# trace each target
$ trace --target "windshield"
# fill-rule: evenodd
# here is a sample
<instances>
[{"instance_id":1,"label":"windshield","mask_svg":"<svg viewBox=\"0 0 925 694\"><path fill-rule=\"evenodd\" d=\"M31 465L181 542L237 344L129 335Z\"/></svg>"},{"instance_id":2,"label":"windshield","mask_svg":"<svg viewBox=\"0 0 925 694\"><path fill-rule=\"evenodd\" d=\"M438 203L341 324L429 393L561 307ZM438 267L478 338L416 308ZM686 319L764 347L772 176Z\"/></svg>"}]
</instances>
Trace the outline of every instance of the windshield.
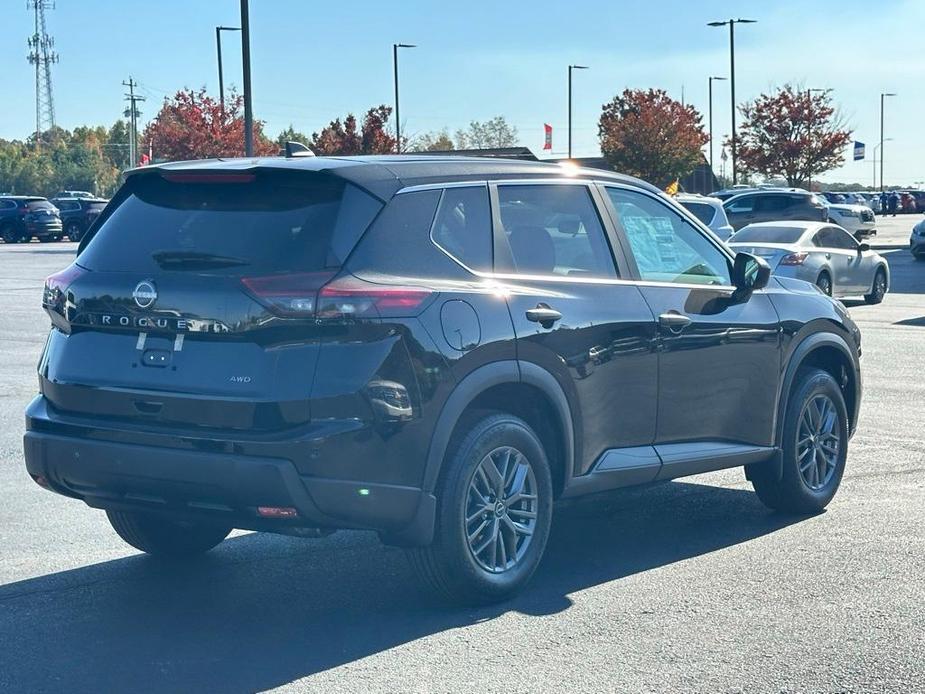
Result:
<instances>
[{"instance_id":1,"label":"windshield","mask_svg":"<svg viewBox=\"0 0 925 694\"><path fill-rule=\"evenodd\" d=\"M744 227L729 239L729 243L750 242L756 242L789 244L796 243L807 230L799 227L759 226Z\"/></svg>"},{"instance_id":2,"label":"windshield","mask_svg":"<svg viewBox=\"0 0 925 694\"><path fill-rule=\"evenodd\" d=\"M182 270L218 274L310 272L339 266L380 208L381 203L356 187L326 175L263 175L217 183L215 175L206 182L171 182L155 174L128 183L132 192L105 220L79 257L79 264L91 270L153 272L160 270Z\"/></svg>"}]
</instances>

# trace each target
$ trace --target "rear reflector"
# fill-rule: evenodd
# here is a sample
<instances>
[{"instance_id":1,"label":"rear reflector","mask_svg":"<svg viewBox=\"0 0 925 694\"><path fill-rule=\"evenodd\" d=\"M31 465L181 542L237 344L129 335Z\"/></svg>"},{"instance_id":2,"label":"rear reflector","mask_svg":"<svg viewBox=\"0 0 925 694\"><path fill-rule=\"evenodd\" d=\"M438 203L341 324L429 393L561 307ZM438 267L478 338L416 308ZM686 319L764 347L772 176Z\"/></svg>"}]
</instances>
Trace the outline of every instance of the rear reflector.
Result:
<instances>
[{"instance_id":1,"label":"rear reflector","mask_svg":"<svg viewBox=\"0 0 925 694\"><path fill-rule=\"evenodd\" d=\"M257 507L257 512L259 516L266 518L295 518L299 516L297 509L290 507Z\"/></svg>"},{"instance_id":2,"label":"rear reflector","mask_svg":"<svg viewBox=\"0 0 925 694\"><path fill-rule=\"evenodd\" d=\"M173 183L207 184L208 183L233 184L250 183L256 180L255 174L243 173L224 173L198 172L166 172L161 175L166 180Z\"/></svg>"},{"instance_id":3,"label":"rear reflector","mask_svg":"<svg viewBox=\"0 0 925 694\"><path fill-rule=\"evenodd\" d=\"M332 281L333 272L317 272L242 278L242 282L248 292L278 315L293 317L339 318L350 317L395 317L415 315L433 292L424 288L374 284L349 275Z\"/></svg>"},{"instance_id":4,"label":"rear reflector","mask_svg":"<svg viewBox=\"0 0 925 694\"><path fill-rule=\"evenodd\" d=\"M786 255L780 262L781 265L791 265L789 266L802 265L808 257L808 252L797 252Z\"/></svg>"}]
</instances>

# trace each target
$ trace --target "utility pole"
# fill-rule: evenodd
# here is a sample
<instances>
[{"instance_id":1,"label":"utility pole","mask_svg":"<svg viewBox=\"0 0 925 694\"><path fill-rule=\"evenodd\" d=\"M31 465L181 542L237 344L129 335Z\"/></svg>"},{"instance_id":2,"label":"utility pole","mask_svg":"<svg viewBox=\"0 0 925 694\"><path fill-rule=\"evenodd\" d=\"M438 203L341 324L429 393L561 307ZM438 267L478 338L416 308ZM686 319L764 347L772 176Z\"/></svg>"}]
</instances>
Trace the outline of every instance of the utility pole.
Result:
<instances>
[{"instance_id":1,"label":"utility pole","mask_svg":"<svg viewBox=\"0 0 925 694\"><path fill-rule=\"evenodd\" d=\"M221 114L224 118L225 108L224 91L223 70L221 36L221 31L239 31L242 29L235 27L217 26L215 31L216 33L217 55L220 102Z\"/></svg>"},{"instance_id":2,"label":"utility pole","mask_svg":"<svg viewBox=\"0 0 925 694\"><path fill-rule=\"evenodd\" d=\"M140 101L144 101L145 97L139 96L135 94L134 90L138 85L130 75L128 82L123 81L122 84L129 88L129 93L125 94L125 100L129 102L129 107L126 112L130 119L129 148L130 168L134 168L138 163L137 140L137 117L139 113L137 109L136 103Z\"/></svg>"},{"instance_id":3,"label":"utility pole","mask_svg":"<svg viewBox=\"0 0 925 694\"><path fill-rule=\"evenodd\" d=\"M393 67L394 83L395 105L396 141L396 153L401 153L401 142L399 100L399 81L398 50L401 48L415 48L417 45L397 43L393 45Z\"/></svg>"},{"instance_id":4,"label":"utility pole","mask_svg":"<svg viewBox=\"0 0 925 694\"><path fill-rule=\"evenodd\" d=\"M580 70L591 69L587 66L579 65L569 65L568 68L568 158L572 159L572 71L577 69Z\"/></svg>"},{"instance_id":5,"label":"utility pole","mask_svg":"<svg viewBox=\"0 0 925 694\"><path fill-rule=\"evenodd\" d=\"M719 76L710 76L708 80L708 97L709 103L708 114L708 126L710 142L709 161L711 171L711 175L715 175L713 167L714 163L713 126L713 108L712 83L714 80L721 81L725 81L727 78Z\"/></svg>"},{"instance_id":6,"label":"utility pole","mask_svg":"<svg viewBox=\"0 0 925 694\"><path fill-rule=\"evenodd\" d=\"M884 136L884 105L885 97L897 96L895 93L881 93L880 96L880 191L883 192L884 188L883 175L884 163L883 165L884 149L883 145L885 141Z\"/></svg>"},{"instance_id":7,"label":"utility pole","mask_svg":"<svg viewBox=\"0 0 925 694\"><path fill-rule=\"evenodd\" d=\"M46 34L45 9L55 9L55 2L48 0L28 0L27 9L34 11L34 33L27 41L29 49L27 59L35 68L36 127L35 148L39 150L41 133L55 127L55 114L51 76L51 65L59 62L59 56L54 51L54 38Z\"/></svg>"},{"instance_id":8,"label":"utility pole","mask_svg":"<svg viewBox=\"0 0 925 694\"><path fill-rule=\"evenodd\" d=\"M813 93L827 93L830 89L810 88L806 90L808 98L809 120L808 133L811 137L812 129L813 105L812 103ZM812 165L808 164L808 172L807 189L812 193Z\"/></svg>"},{"instance_id":9,"label":"utility pole","mask_svg":"<svg viewBox=\"0 0 925 694\"><path fill-rule=\"evenodd\" d=\"M254 153L253 142L253 120L251 74L249 16L248 0L240 0L243 73L243 83L245 156L252 157Z\"/></svg>"}]
</instances>

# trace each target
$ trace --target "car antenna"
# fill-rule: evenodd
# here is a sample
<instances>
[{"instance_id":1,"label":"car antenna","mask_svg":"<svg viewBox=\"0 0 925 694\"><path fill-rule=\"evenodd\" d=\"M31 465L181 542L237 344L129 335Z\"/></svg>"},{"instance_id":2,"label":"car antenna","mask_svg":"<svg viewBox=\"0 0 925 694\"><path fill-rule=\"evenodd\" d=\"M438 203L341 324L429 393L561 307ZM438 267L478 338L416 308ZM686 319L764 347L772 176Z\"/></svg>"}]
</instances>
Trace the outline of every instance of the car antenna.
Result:
<instances>
[{"instance_id":1,"label":"car antenna","mask_svg":"<svg viewBox=\"0 0 925 694\"><path fill-rule=\"evenodd\" d=\"M292 141L287 141L284 146L284 148L280 153L281 156L285 156L286 158L303 157L312 157L316 155L307 146L300 142Z\"/></svg>"}]
</instances>

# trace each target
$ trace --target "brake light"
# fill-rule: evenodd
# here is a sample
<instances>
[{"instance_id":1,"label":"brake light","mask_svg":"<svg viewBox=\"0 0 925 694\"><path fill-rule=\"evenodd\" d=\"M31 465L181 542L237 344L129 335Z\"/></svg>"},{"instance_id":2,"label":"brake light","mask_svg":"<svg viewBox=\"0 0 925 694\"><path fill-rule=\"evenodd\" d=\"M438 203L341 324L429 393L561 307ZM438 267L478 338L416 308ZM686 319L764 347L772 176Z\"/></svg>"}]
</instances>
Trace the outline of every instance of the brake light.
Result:
<instances>
[{"instance_id":1,"label":"brake light","mask_svg":"<svg viewBox=\"0 0 925 694\"><path fill-rule=\"evenodd\" d=\"M26 206L18 208L18 212L19 214L24 216L29 214L31 210L27 207Z\"/></svg>"},{"instance_id":2,"label":"brake light","mask_svg":"<svg viewBox=\"0 0 925 694\"><path fill-rule=\"evenodd\" d=\"M71 264L70 266L46 278L43 293L43 307L55 310L63 314L63 308L67 290L73 283L77 279L87 271L75 264Z\"/></svg>"},{"instance_id":3,"label":"brake light","mask_svg":"<svg viewBox=\"0 0 925 694\"><path fill-rule=\"evenodd\" d=\"M287 317L310 317L325 318L397 316L414 315L432 294L431 290L415 287L376 284L348 276L331 281L335 272L320 272L243 278L242 283L250 294L276 314Z\"/></svg>"},{"instance_id":4,"label":"brake light","mask_svg":"<svg viewBox=\"0 0 925 694\"><path fill-rule=\"evenodd\" d=\"M791 266L802 265L809 255L807 252L797 252L786 255L780 262L781 265L787 265Z\"/></svg>"},{"instance_id":5,"label":"brake light","mask_svg":"<svg viewBox=\"0 0 925 694\"><path fill-rule=\"evenodd\" d=\"M236 183L252 183L256 178L255 174L248 173L217 173L195 172L166 172L161 175L166 180L173 183L198 183L202 184L209 183L225 183L229 184Z\"/></svg>"}]
</instances>

